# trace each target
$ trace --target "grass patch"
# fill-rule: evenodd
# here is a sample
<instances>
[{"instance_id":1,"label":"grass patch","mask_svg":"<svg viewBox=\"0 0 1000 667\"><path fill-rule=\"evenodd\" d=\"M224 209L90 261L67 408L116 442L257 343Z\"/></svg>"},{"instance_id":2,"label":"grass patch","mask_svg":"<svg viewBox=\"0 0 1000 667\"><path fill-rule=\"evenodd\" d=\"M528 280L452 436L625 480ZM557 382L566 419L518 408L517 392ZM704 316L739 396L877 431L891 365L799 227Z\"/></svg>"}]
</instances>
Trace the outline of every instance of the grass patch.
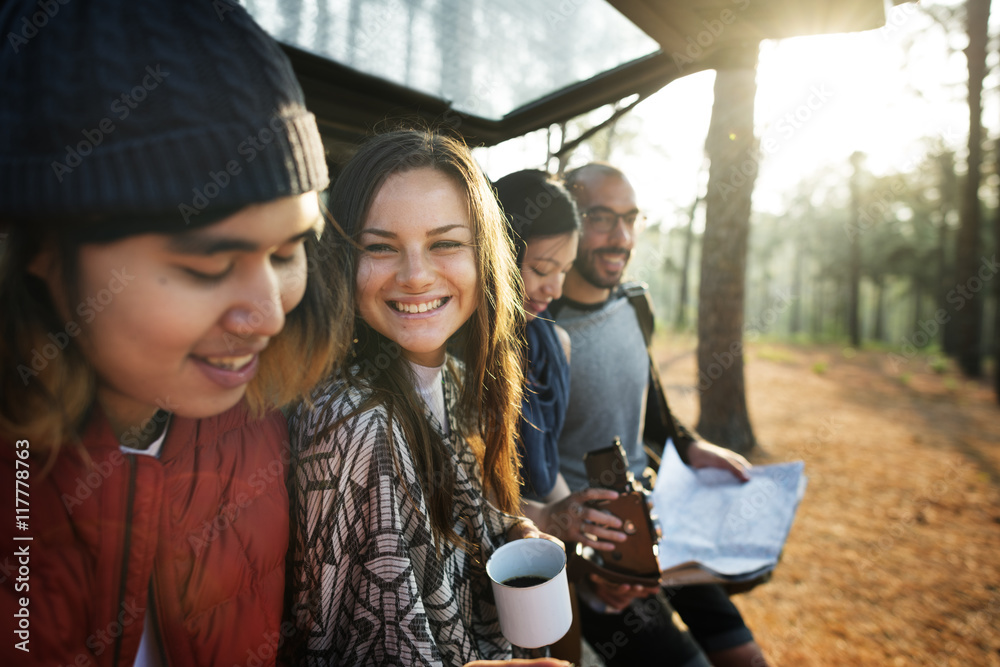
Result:
<instances>
[{"instance_id":1,"label":"grass patch","mask_svg":"<svg viewBox=\"0 0 1000 667\"><path fill-rule=\"evenodd\" d=\"M758 359L780 363L796 363L796 357L787 350L765 345L758 348L755 352Z\"/></svg>"},{"instance_id":2,"label":"grass patch","mask_svg":"<svg viewBox=\"0 0 1000 667\"><path fill-rule=\"evenodd\" d=\"M948 369L948 363L947 359L941 356L933 355L928 360L928 365L933 372L939 375L944 374Z\"/></svg>"}]
</instances>

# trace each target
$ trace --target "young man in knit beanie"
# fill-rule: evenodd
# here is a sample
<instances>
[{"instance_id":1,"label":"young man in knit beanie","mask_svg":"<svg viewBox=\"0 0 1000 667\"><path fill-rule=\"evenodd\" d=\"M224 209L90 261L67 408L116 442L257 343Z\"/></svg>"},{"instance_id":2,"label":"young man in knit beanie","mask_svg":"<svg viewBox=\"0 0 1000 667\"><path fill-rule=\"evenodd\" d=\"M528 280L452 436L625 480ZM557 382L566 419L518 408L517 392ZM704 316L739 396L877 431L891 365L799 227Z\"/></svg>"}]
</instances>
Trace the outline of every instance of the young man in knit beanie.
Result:
<instances>
[{"instance_id":1,"label":"young man in knit beanie","mask_svg":"<svg viewBox=\"0 0 1000 667\"><path fill-rule=\"evenodd\" d=\"M286 421L277 408L303 397L340 359L348 341L340 285L328 284L323 217L317 193L329 184L323 146L290 65L276 43L234 2L77 0L46 3L30 0L0 6L0 89L0 366L0 476L7 480L0 506L7 518L0 529L0 621L7 637L0 650L3 665L272 665L294 627L281 619L289 525L285 470L289 457ZM517 664L555 667L563 663L544 659Z\"/></svg>"},{"instance_id":2,"label":"young man in knit beanie","mask_svg":"<svg viewBox=\"0 0 1000 667\"><path fill-rule=\"evenodd\" d=\"M39 2L6 2L0 12L0 34L8 37L0 51L0 342L0 477L4 478L0 535L0 622L4 630L0 665L270 665L289 628L281 624L288 529L286 422L277 407L305 394L339 355L338 303L323 280L307 280L307 265L321 275L323 255L316 250L324 223L317 193L329 184L323 146L287 58L242 9L227 3L224 14L205 1L125 2L73 0L42 16Z\"/></svg>"}]
</instances>

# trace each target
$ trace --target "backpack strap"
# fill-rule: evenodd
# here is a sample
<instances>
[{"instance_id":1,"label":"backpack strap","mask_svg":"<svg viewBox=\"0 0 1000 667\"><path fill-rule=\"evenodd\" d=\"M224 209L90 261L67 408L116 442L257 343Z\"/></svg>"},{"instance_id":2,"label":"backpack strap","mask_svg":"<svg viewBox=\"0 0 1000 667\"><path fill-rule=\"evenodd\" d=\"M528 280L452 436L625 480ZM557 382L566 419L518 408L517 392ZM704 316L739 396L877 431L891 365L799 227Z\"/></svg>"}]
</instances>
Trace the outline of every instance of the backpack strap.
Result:
<instances>
[{"instance_id":1,"label":"backpack strap","mask_svg":"<svg viewBox=\"0 0 1000 667\"><path fill-rule=\"evenodd\" d=\"M627 298L635 313L642 332L649 360L649 391L647 396L646 415L643 431L646 453L658 467L662 456L662 451L667 437L672 440L682 460L686 463L688 446L695 440L695 435L675 418L669 408L657 365L652 355L652 338L655 321L648 285L640 281L630 281L619 286L619 292Z\"/></svg>"},{"instance_id":2,"label":"backpack strap","mask_svg":"<svg viewBox=\"0 0 1000 667\"><path fill-rule=\"evenodd\" d=\"M647 349L651 349L652 341L652 336L655 324L655 320L649 295L648 285L640 281L631 281L621 285L620 292L628 299L634 310L640 326Z\"/></svg>"}]
</instances>

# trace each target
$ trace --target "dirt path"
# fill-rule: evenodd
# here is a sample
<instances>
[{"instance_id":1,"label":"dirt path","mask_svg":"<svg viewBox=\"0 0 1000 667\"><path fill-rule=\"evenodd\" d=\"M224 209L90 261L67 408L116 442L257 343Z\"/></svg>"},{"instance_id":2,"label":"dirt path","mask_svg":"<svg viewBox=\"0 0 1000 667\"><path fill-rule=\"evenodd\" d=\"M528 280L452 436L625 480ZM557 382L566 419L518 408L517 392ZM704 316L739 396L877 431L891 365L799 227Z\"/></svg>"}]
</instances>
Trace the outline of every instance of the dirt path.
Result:
<instances>
[{"instance_id":1,"label":"dirt path","mask_svg":"<svg viewBox=\"0 0 1000 667\"><path fill-rule=\"evenodd\" d=\"M756 463L804 459L810 482L773 581L735 599L775 666L911 665L1000 666L1000 409L987 385L963 381L952 366L936 373L925 358L904 359L879 352L845 353L840 348L758 344L748 346L746 376L750 416L761 446L750 459ZM672 407L687 424L696 423L694 339L672 338L658 342L657 354Z\"/></svg>"}]
</instances>

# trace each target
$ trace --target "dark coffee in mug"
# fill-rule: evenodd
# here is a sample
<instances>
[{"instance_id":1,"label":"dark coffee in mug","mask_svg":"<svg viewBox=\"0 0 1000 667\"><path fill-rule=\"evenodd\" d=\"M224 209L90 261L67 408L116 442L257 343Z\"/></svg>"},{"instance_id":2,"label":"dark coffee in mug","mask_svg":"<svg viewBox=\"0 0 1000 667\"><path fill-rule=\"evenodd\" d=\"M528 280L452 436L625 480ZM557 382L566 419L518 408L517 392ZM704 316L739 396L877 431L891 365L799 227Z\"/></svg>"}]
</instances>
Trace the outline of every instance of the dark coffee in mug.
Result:
<instances>
[{"instance_id":1,"label":"dark coffee in mug","mask_svg":"<svg viewBox=\"0 0 1000 667\"><path fill-rule=\"evenodd\" d=\"M502 582L505 586L520 588L525 588L538 585L546 582L549 578L535 575L526 575L524 576L519 576L508 579Z\"/></svg>"}]
</instances>

